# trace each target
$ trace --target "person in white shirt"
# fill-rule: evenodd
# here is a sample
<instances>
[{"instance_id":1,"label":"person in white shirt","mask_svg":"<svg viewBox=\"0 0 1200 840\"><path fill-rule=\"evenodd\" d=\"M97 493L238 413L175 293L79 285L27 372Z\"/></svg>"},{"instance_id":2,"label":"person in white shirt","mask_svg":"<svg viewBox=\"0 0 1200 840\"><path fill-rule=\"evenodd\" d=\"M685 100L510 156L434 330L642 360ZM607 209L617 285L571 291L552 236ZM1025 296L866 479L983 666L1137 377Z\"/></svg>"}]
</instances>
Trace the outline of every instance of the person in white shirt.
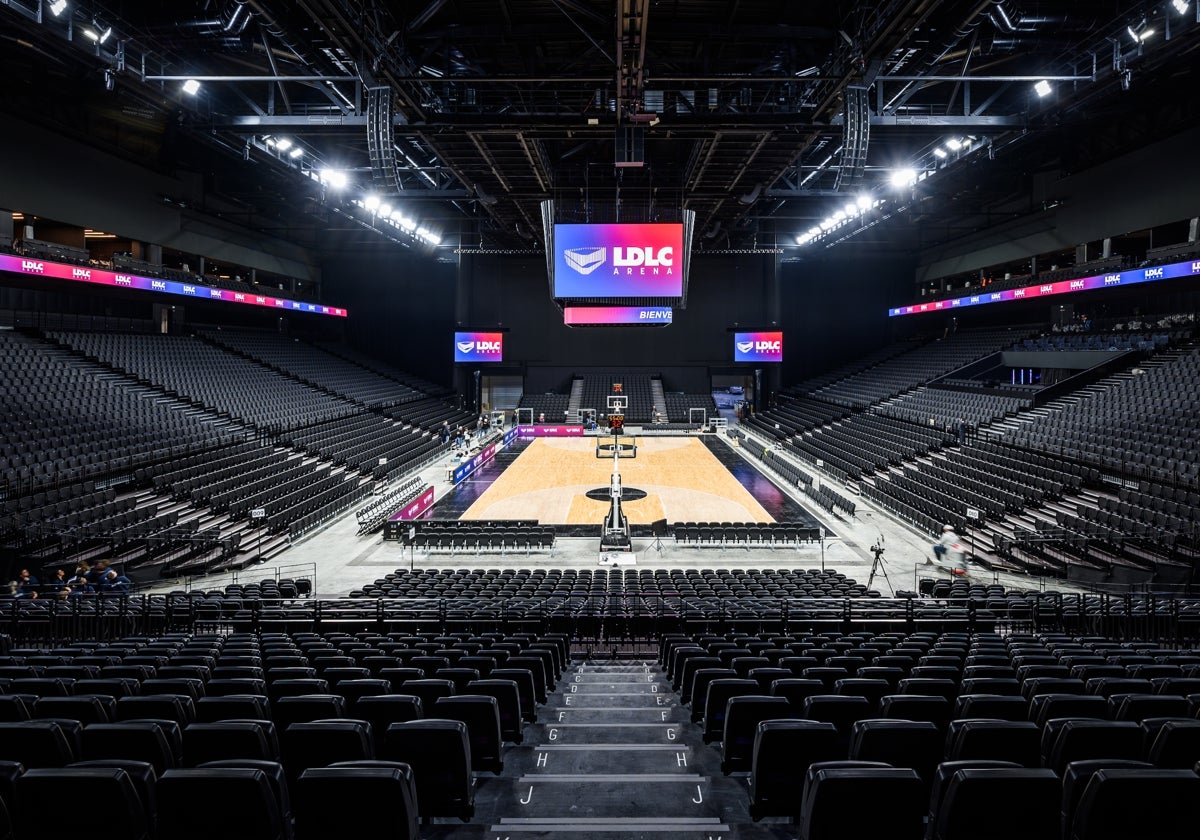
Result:
<instances>
[{"instance_id":1,"label":"person in white shirt","mask_svg":"<svg viewBox=\"0 0 1200 840\"><path fill-rule=\"evenodd\" d=\"M942 535L938 542L933 545L933 551L937 560L928 562L935 562L939 565L949 569L952 574L966 575L965 552L960 538L956 533L952 525L948 524L944 526Z\"/></svg>"}]
</instances>

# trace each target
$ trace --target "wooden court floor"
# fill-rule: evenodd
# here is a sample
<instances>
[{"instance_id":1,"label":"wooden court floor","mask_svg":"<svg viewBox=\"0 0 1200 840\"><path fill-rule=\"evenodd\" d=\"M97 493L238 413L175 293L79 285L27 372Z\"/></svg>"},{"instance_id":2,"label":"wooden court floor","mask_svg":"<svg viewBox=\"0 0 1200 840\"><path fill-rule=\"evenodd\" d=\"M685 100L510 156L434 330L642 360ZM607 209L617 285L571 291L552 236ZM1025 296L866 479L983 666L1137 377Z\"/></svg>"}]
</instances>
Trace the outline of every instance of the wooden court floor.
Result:
<instances>
[{"instance_id":1,"label":"wooden court floor","mask_svg":"<svg viewBox=\"0 0 1200 840\"><path fill-rule=\"evenodd\" d=\"M638 438L637 458L622 458L619 465L624 487L646 491L646 498L621 504L630 524L648 524L663 517L670 522L695 521L770 522L774 520L759 503L697 438ZM595 456L595 439L541 439L535 439L463 515L463 519L535 519L545 524L600 524L610 508L608 502L593 501L584 495L590 490L609 487L613 461Z\"/></svg>"}]
</instances>

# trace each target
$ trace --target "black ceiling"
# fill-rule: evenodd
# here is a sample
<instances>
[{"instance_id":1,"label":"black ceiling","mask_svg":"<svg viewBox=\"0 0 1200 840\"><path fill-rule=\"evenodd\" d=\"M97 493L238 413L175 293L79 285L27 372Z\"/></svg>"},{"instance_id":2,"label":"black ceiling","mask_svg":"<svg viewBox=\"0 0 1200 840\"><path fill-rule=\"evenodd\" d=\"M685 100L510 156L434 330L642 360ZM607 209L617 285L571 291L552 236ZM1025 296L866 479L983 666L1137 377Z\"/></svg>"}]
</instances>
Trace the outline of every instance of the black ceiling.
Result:
<instances>
[{"instance_id":1,"label":"black ceiling","mask_svg":"<svg viewBox=\"0 0 1200 840\"><path fill-rule=\"evenodd\" d=\"M668 219L695 210L698 250L788 247L802 234L861 196L887 200L822 236L810 249L838 242L932 245L1030 210L1030 181L1043 172L1071 172L1196 122L1196 3L1180 11L1168 0L887 0L883 2L744 0L147 0L97 4L73 0L58 18L38 0L6 0L0 7L0 62L7 84L0 108L17 111L154 165L205 172L215 212L307 243L364 211L348 203L370 193L443 238L443 247L531 250L541 247L541 201L554 198L559 219L598 221ZM870 136L842 127L857 88L863 88ZM352 184L343 191L321 186L305 173L319 167L347 170ZM901 192L888 185L892 171L908 165L932 175ZM178 88L188 76L204 79L199 95L187 96ZM1053 78L1052 94L1038 98L1033 81ZM113 27L102 45L87 36ZM296 145L284 151L271 144L281 137ZM375 225L401 241L401 228ZM374 118L390 113L390 133ZM379 235L358 225L357 236Z\"/></svg>"}]
</instances>

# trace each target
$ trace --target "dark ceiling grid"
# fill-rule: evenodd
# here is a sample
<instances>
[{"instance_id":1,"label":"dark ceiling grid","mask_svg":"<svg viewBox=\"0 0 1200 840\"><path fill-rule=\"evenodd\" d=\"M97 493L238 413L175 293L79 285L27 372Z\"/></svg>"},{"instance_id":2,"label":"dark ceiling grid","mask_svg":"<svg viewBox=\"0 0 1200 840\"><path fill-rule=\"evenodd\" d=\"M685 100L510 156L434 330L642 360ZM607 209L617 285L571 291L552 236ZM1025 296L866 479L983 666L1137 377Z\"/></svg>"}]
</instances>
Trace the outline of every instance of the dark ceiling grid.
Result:
<instances>
[{"instance_id":1,"label":"dark ceiling grid","mask_svg":"<svg viewBox=\"0 0 1200 840\"><path fill-rule=\"evenodd\" d=\"M269 135L293 137L323 165L347 168L368 188L366 88L382 85L392 92L398 188L394 198L448 234L447 246L527 249L540 241L541 199L596 220L618 208L630 218L650 218L686 207L697 212L697 247L704 249L781 245L862 190L885 196L889 169L924 161L949 137L975 136L971 155L933 165L938 175L913 188L914 214L888 209L895 220L872 225L861 241L932 244L1006 213L1014 177L1098 161L1154 134L1121 124L1119 113L1132 102L1149 121L1182 129L1197 122L1195 83L1189 80L1198 40L1194 1L1186 14L1173 14L1169 0L849 0L840 3L751 0L233 0L122 4L120 18L91 3L87 14L113 22L121 47L88 48L14 10L39 0L15 0L0 8L0 35L31 48L0 51L10 78L53 77L43 104L33 95L11 95L1 107L25 108L40 121L69 123L60 103L86 100L101 142L114 143L124 122L161 125L162 161L213 173L214 205L242 209L244 224L298 229L323 223L312 203L346 201L315 185L262 144ZM844 91L850 84L868 89L870 137L862 179L841 179ZM618 127L635 126L646 132L643 170L614 168ZM192 101L178 95L172 86L187 73L206 78L204 95ZM1057 79L1054 96L1041 104L1031 92L1031 79ZM1158 28L1144 45L1128 33ZM95 94L106 76L116 90Z\"/></svg>"}]
</instances>

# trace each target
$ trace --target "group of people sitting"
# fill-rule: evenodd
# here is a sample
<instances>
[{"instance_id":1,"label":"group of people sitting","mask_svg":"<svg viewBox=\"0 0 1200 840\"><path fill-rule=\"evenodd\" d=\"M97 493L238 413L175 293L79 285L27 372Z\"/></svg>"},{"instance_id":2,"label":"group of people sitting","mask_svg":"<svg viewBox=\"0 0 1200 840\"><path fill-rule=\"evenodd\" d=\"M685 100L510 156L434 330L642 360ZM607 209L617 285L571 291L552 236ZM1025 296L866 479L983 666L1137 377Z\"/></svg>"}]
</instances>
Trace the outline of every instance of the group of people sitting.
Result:
<instances>
[{"instance_id":1,"label":"group of people sitting","mask_svg":"<svg viewBox=\"0 0 1200 840\"><path fill-rule=\"evenodd\" d=\"M49 597L61 599L96 593L122 595L129 593L132 582L129 578L109 566L108 561L100 561L94 567L84 562L77 565L73 574L68 575L65 569L58 569L50 582L43 584L27 569L22 569L16 579L9 582L7 596L13 599L35 599Z\"/></svg>"}]
</instances>

